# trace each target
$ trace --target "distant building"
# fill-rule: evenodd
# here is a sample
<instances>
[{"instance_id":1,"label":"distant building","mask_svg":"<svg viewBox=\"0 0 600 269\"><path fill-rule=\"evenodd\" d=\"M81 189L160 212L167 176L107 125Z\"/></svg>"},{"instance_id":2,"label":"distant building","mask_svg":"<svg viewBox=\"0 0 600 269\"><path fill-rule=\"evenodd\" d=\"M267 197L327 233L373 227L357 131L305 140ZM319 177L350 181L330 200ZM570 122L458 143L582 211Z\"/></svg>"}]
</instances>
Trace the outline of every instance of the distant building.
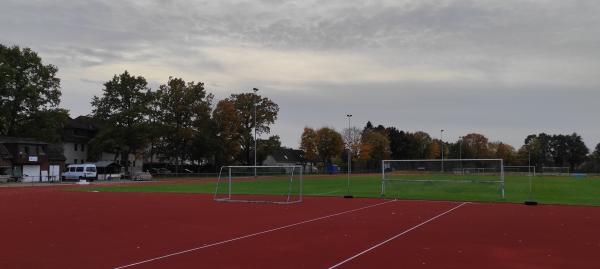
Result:
<instances>
[{"instance_id":1,"label":"distant building","mask_svg":"<svg viewBox=\"0 0 600 269\"><path fill-rule=\"evenodd\" d=\"M9 137L0 137L0 174L16 179L22 180L24 182L37 182L58 181L65 165L65 158L59 145L55 145L29 138Z\"/></svg>"},{"instance_id":2,"label":"distant building","mask_svg":"<svg viewBox=\"0 0 600 269\"><path fill-rule=\"evenodd\" d=\"M74 119L69 119L62 130L63 149L67 164L77 164L107 161L122 163L119 154L104 152L100 153L97 155L90 154L90 141L101 131L101 125L96 122L93 118L86 116L80 116ZM133 166L133 172L141 172L143 165L143 158L136 158L136 154L130 154L127 161Z\"/></svg>"},{"instance_id":3,"label":"distant building","mask_svg":"<svg viewBox=\"0 0 600 269\"><path fill-rule=\"evenodd\" d=\"M94 123L92 118L84 116L81 116L74 119L68 119L62 131L63 149L67 164L81 164L87 162L89 158L89 143L97 134L99 130L98 126Z\"/></svg>"},{"instance_id":4,"label":"distant building","mask_svg":"<svg viewBox=\"0 0 600 269\"><path fill-rule=\"evenodd\" d=\"M267 158L263 161L263 165L268 166L302 166L304 173L312 173L316 172L316 168L313 163L309 162L304 158L304 154L301 150L297 150L288 148L282 148L267 156Z\"/></svg>"}]
</instances>

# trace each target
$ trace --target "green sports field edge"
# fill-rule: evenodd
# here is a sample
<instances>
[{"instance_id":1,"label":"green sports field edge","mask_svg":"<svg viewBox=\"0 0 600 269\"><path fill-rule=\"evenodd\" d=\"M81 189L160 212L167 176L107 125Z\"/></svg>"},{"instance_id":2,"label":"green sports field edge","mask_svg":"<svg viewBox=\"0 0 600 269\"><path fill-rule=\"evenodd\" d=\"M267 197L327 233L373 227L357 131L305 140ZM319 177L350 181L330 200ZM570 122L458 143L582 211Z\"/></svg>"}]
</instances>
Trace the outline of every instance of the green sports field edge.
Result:
<instances>
[{"instance_id":1,"label":"green sports field edge","mask_svg":"<svg viewBox=\"0 0 600 269\"><path fill-rule=\"evenodd\" d=\"M585 205L600 206L600 176L579 177L561 176L538 176L532 177L533 192L529 193L529 176L513 176L507 175L505 179L505 186L506 196L502 200L498 184L484 183L470 183L438 182L434 176L431 181L415 182L394 182L387 185L385 198L456 201L501 202L520 203L532 199L544 204ZM158 192L181 193L198 193L211 194L215 192L216 181L207 179L180 181L164 180L147 184L132 184L105 186L96 186L76 189L80 191L117 192ZM334 176L305 176L303 182L303 196L343 196L347 191L346 187L347 179L343 174ZM353 175L350 180L350 193L356 197L381 197L381 175L372 174L370 175ZM283 181L269 179L250 182L235 182L235 189L237 194L280 194L287 184Z\"/></svg>"}]
</instances>

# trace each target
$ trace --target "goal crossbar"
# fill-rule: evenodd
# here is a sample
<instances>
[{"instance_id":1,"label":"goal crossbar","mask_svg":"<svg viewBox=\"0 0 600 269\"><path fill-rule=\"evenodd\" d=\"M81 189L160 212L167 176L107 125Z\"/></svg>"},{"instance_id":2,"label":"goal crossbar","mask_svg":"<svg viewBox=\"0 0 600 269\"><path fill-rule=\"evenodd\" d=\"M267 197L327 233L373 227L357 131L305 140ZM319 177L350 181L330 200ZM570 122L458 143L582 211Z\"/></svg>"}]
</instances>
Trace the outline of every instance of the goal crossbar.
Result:
<instances>
[{"instance_id":1,"label":"goal crossbar","mask_svg":"<svg viewBox=\"0 0 600 269\"><path fill-rule=\"evenodd\" d=\"M381 196L384 196L386 191L386 183L395 181L402 182L437 182L460 183L495 183L499 185L502 199L505 199L505 176L504 163L503 159L488 159L427 159L405 160L382 160L381 171L382 175L381 180ZM404 163L421 164L421 166L414 166L403 167L399 170L394 170L391 163ZM397 171L405 172L399 173L396 178L386 176L386 171L392 174ZM491 167L482 167L477 165L482 163L495 164ZM432 170L427 164L435 164L436 170ZM409 168L406 170L400 170L403 168ZM447 166L445 170L444 165Z\"/></svg>"},{"instance_id":2,"label":"goal crossbar","mask_svg":"<svg viewBox=\"0 0 600 269\"><path fill-rule=\"evenodd\" d=\"M512 165L514 166L504 166L505 173L527 173L530 175L535 176L536 174L536 167L534 166L528 166L526 165L518 166ZM518 171L520 169L528 169L525 171ZM513 171L516 170L518 170L517 171Z\"/></svg>"},{"instance_id":3,"label":"goal crossbar","mask_svg":"<svg viewBox=\"0 0 600 269\"><path fill-rule=\"evenodd\" d=\"M213 200L221 202L240 202L263 203L288 204L301 202L303 198L303 170L302 166L222 166L219 172L219 177L216 185ZM236 185L244 185L241 191L236 190Z\"/></svg>"}]
</instances>

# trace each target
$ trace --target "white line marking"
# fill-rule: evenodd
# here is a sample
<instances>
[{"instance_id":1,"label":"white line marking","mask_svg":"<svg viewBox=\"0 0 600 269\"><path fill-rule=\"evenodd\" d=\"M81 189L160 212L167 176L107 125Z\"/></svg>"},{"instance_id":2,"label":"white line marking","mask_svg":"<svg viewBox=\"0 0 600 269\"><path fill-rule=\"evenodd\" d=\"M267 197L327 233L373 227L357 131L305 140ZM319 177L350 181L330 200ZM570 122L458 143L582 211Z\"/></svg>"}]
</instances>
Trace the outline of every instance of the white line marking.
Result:
<instances>
[{"instance_id":1,"label":"white line marking","mask_svg":"<svg viewBox=\"0 0 600 269\"><path fill-rule=\"evenodd\" d=\"M199 250L232 242L272 232L297 226L304 224L321 220L345 214L354 212L370 208L389 203L397 201L395 200L390 200L384 202L362 207L360 208L345 211L329 215L308 220L275 228L251 234L222 241L214 243L204 245L186 250L173 253L141 261L126 265L113 268L115 269L119 269L131 267L142 264L174 256Z\"/></svg>"},{"instance_id":2,"label":"white line marking","mask_svg":"<svg viewBox=\"0 0 600 269\"><path fill-rule=\"evenodd\" d=\"M468 202L464 202L456 206L425 221L402 232L390 238L371 247L351 257L334 265L328 268L331 269L336 268L362 255L373 250L374 249L381 246L418 228L434 220L447 214L464 205L470 203Z\"/></svg>"}]
</instances>

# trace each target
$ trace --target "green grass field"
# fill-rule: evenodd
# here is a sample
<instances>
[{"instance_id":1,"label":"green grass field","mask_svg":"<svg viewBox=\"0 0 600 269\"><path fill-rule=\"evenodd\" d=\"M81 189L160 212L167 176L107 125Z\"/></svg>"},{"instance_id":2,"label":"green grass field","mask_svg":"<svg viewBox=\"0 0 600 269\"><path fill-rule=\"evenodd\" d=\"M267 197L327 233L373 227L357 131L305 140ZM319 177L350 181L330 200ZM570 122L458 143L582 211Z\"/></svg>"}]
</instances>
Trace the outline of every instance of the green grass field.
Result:
<instances>
[{"instance_id":1,"label":"green grass field","mask_svg":"<svg viewBox=\"0 0 600 269\"><path fill-rule=\"evenodd\" d=\"M588 205L600 206L600 177L585 177L581 178L569 177L533 177L533 192L529 195L529 176L506 176L505 181L506 198L502 200L498 184L470 182L457 183L441 181L444 175L431 175L430 181L418 182L409 182L405 181L388 183L386 187L386 198L430 200L469 201L490 202L505 202L520 203L531 198L541 203L547 204ZM183 193L214 193L216 184L213 180L200 180L183 183L177 183L166 181L156 184L139 184L104 186L98 186L82 189L88 191L131 192L160 192ZM346 176L336 176L314 177L308 176L304 178L303 190L305 196L343 196L346 192ZM252 182L246 181L235 182L232 193L247 194L277 194L286 193L289 184L284 180L260 180ZM381 183L379 175L353 175L350 182L350 193L356 197L380 197Z\"/></svg>"}]
</instances>

